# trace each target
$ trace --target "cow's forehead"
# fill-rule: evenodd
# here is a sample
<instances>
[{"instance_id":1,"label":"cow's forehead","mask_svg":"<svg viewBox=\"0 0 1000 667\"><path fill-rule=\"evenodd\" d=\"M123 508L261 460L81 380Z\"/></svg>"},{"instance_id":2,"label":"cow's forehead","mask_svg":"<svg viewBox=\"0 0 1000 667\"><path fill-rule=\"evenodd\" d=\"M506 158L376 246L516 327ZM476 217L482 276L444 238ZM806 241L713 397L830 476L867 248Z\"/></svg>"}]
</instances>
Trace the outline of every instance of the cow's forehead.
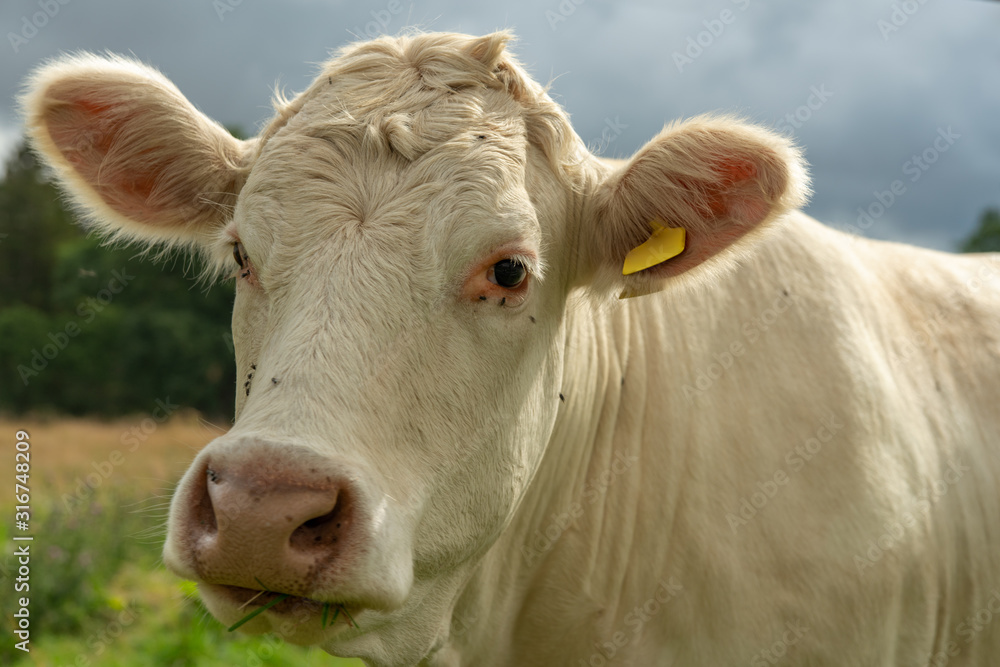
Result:
<instances>
[{"instance_id":1,"label":"cow's forehead","mask_svg":"<svg viewBox=\"0 0 1000 667\"><path fill-rule=\"evenodd\" d=\"M391 173L395 178L379 178L379 185L410 188L445 180L478 184L504 190L523 177L527 146L525 126L517 105L510 97L499 91L468 91L419 96L420 104L404 104L403 94L392 103L372 108L365 99L347 94L336 83L325 89L314 90L281 129L262 140L256 165L264 169L277 162L283 170L301 168L306 178L318 175L316 170L324 168L345 171L338 177L372 177L375 171Z\"/></svg>"},{"instance_id":2,"label":"cow's forehead","mask_svg":"<svg viewBox=\"0 0 1000 667\"><path fill-rule=\"evenodd\" d=\"M448 96L411 114L398 113L387 116L374 111L366 119L345 111L330 112L322 97L312 100L261 150L239 201L244 224L264 224L276 233L282 226L292 226L290 241L304 233L324 234L346 226L368 233L390 227L394 237L409 236L408 244L418 240L415 235L445 241L455 232L454 226L475 222L509 224L529 210L525 180L527 145L522 121L515 117L502 125L484 120L481 112L469 103L458 113L449 113L456 105Z\"/></svg>"},{"instance_id":3,"label":"cow's forehead","mask_svg":"<svg viewBox=\"0 0 1000 667\"><path fill-rule=\"evenodd\" d=\"M271 228L271 242L311 246L331 235L339 236L338 246L355 231L371 240L384 234L386 247L413 248L426 245L421 239L435 239L435 245L456 235L478 234L484 243L499 243L530 230L512 229L505 239L505 228L531 218L524 183L528 144L521 106L505 88L473 82L459 75L466 63L454 53L453 79L437 78L432 85L419 67L402 59L369 54L347 67L337 59L331 62L308 90L281 108L273 124L262 134L257 157L239 204L244 227L264 224ZM310 248L300 247L291 256L300 256ZM454 229L479 222L478 229Z\"/></svg>"},{"instance_id":4,"label":"cow's forehead","mask_svg":"<svg viewBox=\"0 0 1000 667\"><path fill-rule=\"evenodd\" d=\"M258 137L249 180L242 194L265 192L294 207L313 207L302 222L318 225L337 211L364 224L376 213L418 211L411 219L435 239L447 239L455 229L453 222L503 217L513 219L540 190L528 168L536 151L560 182L549 187L578 189L585 173L579 168L586 151L563 112L503 49L506 37L500 34L476 40L460 35L439 34L389 37L347 47L337 57L325 63L313 84L302 95L276 103L277 115ZM325 197L309 197L309 182L333 181L337 187L322 190Z\"/></svg>"},{"instance_id":5,"label":"cow's forehead","mask_svg":"<svg viewBox=\"0 0 1000 667\"><path fill-rule=\"evenodd\" d=\"M376 156L382 151L411 162L442 146L459 148L483 135L487 138L523 139L525 132L520 106L506 87L490 72L456 45L428 40L385 39L352 47L324 65L318 77L305 92L289 102L278 102L276 117L260 136L260 150L264 151L272 140L290 132L305 134L337 142L360 142Z\"/></svg>"}]
</instances>

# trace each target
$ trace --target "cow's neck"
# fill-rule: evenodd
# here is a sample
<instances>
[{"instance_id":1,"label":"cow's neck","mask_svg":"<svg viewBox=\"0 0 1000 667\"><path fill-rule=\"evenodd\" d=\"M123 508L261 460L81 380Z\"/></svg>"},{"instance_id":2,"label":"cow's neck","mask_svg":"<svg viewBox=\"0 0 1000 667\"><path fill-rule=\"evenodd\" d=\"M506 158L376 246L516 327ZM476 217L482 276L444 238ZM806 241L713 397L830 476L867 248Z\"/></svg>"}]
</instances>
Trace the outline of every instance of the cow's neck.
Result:
<instances>
[{"instance_id":1,"label":"cow's neck","mask_svg":"<svg viewBox=\"0 0 1000 667\"><path fill-rule=\"evenodd\" d=\"M506 632L512 637L510 659L518 659L518 645L534 632L552 632L554 622L565 625L565 631L579 633L581 623L597 640L608 631L606 619L621 619L624 606L648 593L633 588L632 582L668 581L665 567L671 518L676 516L678 484L667 478L659 480L656 493L637 494L641 482L647 487L654 473L661 478L682 467L666 460L674 456L682 464L683 447L666 448L666 433L662 441L642 431L647 419L650 365L646 356L662 337L651 331L649 305L601 308L582 300L567 307L564 368L559 413L545 457L511 527L487 556L456 610L453 634L469 633L469 638L454 637L455 642L476 645L478 636L485 638ZM631 561L639 553L648 555L641 563ZM664 403L658 400L656 410L662 411ZM524 642L536 646L545 642Z\"/></svg>"}]
</instances>

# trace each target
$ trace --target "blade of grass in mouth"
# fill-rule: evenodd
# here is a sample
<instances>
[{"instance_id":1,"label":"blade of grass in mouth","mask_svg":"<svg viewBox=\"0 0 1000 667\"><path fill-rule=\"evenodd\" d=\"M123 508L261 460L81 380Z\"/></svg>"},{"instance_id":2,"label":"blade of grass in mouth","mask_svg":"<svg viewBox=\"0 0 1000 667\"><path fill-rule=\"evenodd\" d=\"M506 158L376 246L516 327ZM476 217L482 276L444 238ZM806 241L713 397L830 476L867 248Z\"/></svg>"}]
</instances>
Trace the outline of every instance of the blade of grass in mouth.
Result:
<instances>
[{"instance_id":1,"label":"blade of grass in mouth","mask_svg":"<svg viewBox=\"0 0 1000 667\"><path fill-rule=\"evenodd\" d=\"M329 609L332 603L324 603L324 607L321 628L325 629L326 627L334 625L342 610L342 607L338 605L335 611L332 619L327 624L327 620Z\"/></svg>"},{"instance_id":2,"label":"blade of grass in mouth","mask_svg":"<svg viewBox=\"0 0 1000 667\"><path fill-rule=\"evenodd\" d=\"M291 597L290 594L279 594L277 597L253 611L230 627L228 629L229 632L234 631L260 614L268 610L289 597Z\"/></svg>"},{"instance_id":3,"label":"blade of grass in mouth","mask_svg":"<svg viewBox=\"0 0 1000 667\"><path fill-rule=\"evenodd\" d=\"M321 629L334 625L341 612L343 612L348 619L349 625L357 629L361 628L346 609L342 605L338 605L331 620L327 623L331 603L328 602L323 604L323 611L321 621ZM258 615L273 607L287 598L292 597L291 594L278 594L278 596L250 613L227 629L230 632L234 631ZM255 577L256 581L262 586L263 590L246 602L243 606L251 603L258 597L265 592L272 592L260 579Z\"/></svg>"}]
</instances>

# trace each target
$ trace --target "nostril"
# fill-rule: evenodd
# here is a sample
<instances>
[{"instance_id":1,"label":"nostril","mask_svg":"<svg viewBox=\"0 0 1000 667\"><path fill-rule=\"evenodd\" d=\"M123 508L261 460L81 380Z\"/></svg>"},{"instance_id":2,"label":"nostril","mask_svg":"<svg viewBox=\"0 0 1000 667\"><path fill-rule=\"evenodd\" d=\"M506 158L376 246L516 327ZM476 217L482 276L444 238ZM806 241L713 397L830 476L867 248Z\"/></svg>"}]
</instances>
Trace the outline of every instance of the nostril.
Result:
<instances>
[{"instance_id":1,"label":"nostril","mask_svg":"<svg viewBox=\"0 0 1000 667\"><path fill-rule=\"evenodd\" d=\"M328 550L330 546L336 544L347 523L349 499L345 493L341 492L335 497L333 509L321 515L306 520L293 531L288 540L292 549L305 551L322 548Z\"/></svg>"},{"instance_id":2,"label":"nostril","mask_svg":"<svg viewBox=\"0 0 1000 667\"><path fill-rule=\"evenodd\" d=\"M206 469L207 484L197 485L196 496L193 500L193 517L197 525L203 533L214 534L218 532L218 527L215 509L212 500L209 485L218 483L220 477L211 467Z\"/></svg>"},{"instance_id":3,"label":"nostril","mask_svg":"<svg viewBox=\"0 0 1000 667\"><path fill-rule=\"evenodd\" d=\"M330 523L336 515L336 511L334 510L322 516L306 521L301 527L304 528L314 529Z\"/></svg>"}]
</instances>

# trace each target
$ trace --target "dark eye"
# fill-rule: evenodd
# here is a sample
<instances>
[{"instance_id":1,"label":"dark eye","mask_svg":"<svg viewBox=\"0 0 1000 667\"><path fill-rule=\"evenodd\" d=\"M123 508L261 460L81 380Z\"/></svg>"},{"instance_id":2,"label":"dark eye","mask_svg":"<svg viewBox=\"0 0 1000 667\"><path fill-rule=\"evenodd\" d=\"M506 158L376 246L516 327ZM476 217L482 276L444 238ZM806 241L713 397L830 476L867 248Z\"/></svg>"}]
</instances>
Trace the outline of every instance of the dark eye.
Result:
<instances>
[{"instance_id":1,"label":"dark eye","mask_svg":"<svg viewBox=\"0 0 1000 667\"><path fill-rule=\"evenodd\" d=\"M245 250L240 242L234 242L233 247L233 254L236 261L240 268L244 268L244 261L247 257Z\"/></svg>"},{"instance_id":2,"label":"dark eye","mask_svg":"<svg viewBox=\"0 0 1000 667\"><path fill-rule=\"evenodd\" d=\"M493 283L499 286L510 289L516 288L524 281L527 276L527 271L523 264L514 259L505 259L498 262L492 266L488 274L488 279Z\"/></svg>"}]
</instances>

